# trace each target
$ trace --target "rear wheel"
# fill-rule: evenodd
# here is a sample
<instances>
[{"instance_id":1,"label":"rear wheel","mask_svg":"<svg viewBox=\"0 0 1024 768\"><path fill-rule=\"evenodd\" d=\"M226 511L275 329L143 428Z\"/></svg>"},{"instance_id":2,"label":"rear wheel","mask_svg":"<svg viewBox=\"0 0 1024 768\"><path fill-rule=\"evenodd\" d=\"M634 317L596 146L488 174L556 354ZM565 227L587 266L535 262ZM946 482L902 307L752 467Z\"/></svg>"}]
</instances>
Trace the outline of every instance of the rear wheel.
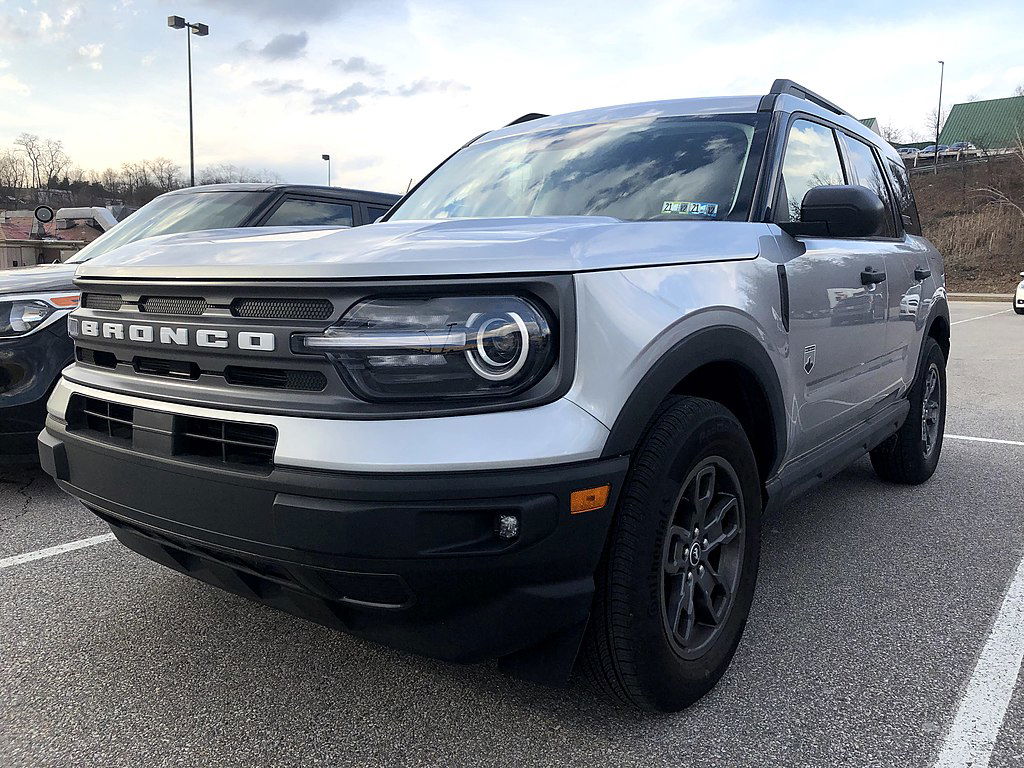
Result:
<instances>
[{"instance_id":1,"label":"rear wheel","mask_svg":"<svg viewBox=\"0 0 1024 768\"><path fill-rule=\"evenodd\" d=\"M922 363L918 376L909 392L910 410L905 422L897 433L870 452L872 466L881 479L902 484L920 484L929 479L937 467L943 442L946 402L945 356L934 338L925 338Z\"/></svg>"},{"instance_id":2,"label":"rear wheel","mask_svg":"<svg viewBox=\"0 0 1024 768\"><path fill-rule=\"evenodd\" d=\"M761 500L756 462L744 430L733 415L722 406L706 399L678 398L665 407L637 451L612 530L607 556L598 576L598 587L583 662L586 672L599 689L622 702L647 709L677 712L711 689L727 668L741 637L751 605L759 557Z\"/></svg>"},{"instance_id":3,"label":"rear wheel","mask_svg":"<svg viewBox=\"0 0 1024 768\"><path fill-rule=\"evenodd\" d=\"M1024 315L1024 307L1014 305L1014 309L1015 313L1019 315Z\"/></svg>"}]
</instances>

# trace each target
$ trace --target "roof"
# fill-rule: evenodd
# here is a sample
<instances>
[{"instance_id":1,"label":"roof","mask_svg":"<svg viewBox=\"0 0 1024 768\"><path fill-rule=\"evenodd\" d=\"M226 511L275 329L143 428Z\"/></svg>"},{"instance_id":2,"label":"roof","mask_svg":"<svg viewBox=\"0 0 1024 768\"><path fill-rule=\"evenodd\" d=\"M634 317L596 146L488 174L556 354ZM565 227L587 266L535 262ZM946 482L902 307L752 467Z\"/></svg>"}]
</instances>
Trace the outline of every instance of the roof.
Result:
<instances>
[{"instance_id":1,"label":"roof","mask_svg":"<svg viewBox=\"0 0 1024 768\"><path fill-rule=\"evenodd\" d=\"M400 196L395 194L330 186L306 185L278 183L224 183L220 184L199 185L171 191L165 194L171 195L216 192L287 192L318 195L371 203L385 203L389 205L398 200Z\"/></svg>"},{"instance_id":2,"label":"roof","mask_svg":"<svg viewBox=\"0 0 1024 768\"><path fill-rule=\"evenodd\" d=\"M40 244L45 244L49 241L90 242L103 233L92 226L79 221L70 228L55 229L53 221L44 225L44 239L36 239L31 236L32 229L35 222L34 217L0 217L0 242L7 241L29 241Z\"/></svg>"},{"instance_id":3,"label":"roof","mask_svg":"<svg viewBox=\"0 0 1024 768\"><path fill-rule=\"evenodd\" d=\"M954 104L940 134L939 143L948 145L960 141L969 141L982 149L1001 149L1015 146L1019 136L1024 136L1024 95L1005 98Z\"/></svg>"},{"instance_id":4,"label":"roof","mask_svg":"<svg viewBox=\"0 0 1024 768\"><path fill-rule=\"evenodd\" d=\"M860 119L859 122L869 129L877 133L879 132L879 126L878 121L876 117L869 117L871 118Z\"/></svg>"}]
</instances>

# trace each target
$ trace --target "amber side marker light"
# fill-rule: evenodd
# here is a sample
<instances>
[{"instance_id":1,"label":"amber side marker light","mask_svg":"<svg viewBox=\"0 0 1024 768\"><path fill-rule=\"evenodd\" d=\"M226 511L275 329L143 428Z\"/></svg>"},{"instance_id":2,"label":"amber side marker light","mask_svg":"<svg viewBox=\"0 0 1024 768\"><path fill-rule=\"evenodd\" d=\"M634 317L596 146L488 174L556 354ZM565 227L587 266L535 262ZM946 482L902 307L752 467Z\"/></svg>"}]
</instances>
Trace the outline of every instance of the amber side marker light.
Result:
<instances>
[{"instance_id":1,"label":"amber side marker light","mask_svg":"<svg viewBox=\"0 0 1024 768\"><path fill-rule=\"evenodd\" d=\"M50 300L55 306L64 308L71 307L76 307L79 305L80 297L76 295L74 296L61 296L51 297Z\"/></svg>"},{"instance_id":2,"label":"amber side marker light","mask_svg":"<svg viewBox=\"0 0 1024 768\"><path fill-rule=\"evenodd\" d=\"M606 485L572 492L570 498L570 510L571 514L577 514L601 509L606 505L610 490L610 485Z\"/></svg>"}]
</instances>

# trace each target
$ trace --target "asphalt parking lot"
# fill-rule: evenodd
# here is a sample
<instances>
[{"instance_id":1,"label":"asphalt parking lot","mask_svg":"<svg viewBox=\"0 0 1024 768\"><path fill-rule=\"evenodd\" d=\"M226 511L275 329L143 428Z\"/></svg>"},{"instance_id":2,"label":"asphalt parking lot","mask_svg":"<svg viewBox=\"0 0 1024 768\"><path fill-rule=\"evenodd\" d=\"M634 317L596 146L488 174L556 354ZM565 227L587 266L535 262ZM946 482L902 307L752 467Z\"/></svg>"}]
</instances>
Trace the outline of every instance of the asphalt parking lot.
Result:
<instances>
[{"instance_id":1,"label":"asphalt parking lot","mask_svg":"<svg viewBox=\"0 0 1024 768\"><path fill-rule=\"evenodd\" d=\"M1024 765L1024 687L1005 677L1020 666L1011 616L1000 606L1024 553L1024 320L1002 304L955 303L947 433L940 469L930 483L915 489L882 485L865 459L764 523L764 552L754 612L735 661L716 691L688 711L672 716L644 716L611 708L579 685L556 691L507 679L491 666L454 667L384 649L231 596L155 565L111 541L0 569L0 766L642 765L893 766L967 765L963 740L977 739L977 723L996 723L990 766ZM107 529L38 471L0 471L0 560L104 533ZM1008 707L996 697L1001 679L1007 686Z\"/></svg>"}]
</instances>

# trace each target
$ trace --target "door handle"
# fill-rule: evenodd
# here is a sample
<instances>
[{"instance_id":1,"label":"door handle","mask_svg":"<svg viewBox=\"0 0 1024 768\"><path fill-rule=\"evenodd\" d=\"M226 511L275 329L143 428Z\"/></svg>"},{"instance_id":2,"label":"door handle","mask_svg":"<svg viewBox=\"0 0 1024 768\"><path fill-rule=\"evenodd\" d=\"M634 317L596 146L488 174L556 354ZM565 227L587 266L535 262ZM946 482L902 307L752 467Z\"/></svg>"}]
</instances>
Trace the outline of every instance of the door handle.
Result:
<instances>
[{"instance_id":1,"label":"door handle","mask_svg":"<svg viewBox=\"0 0 1024 768\"><path fill-rule=\"evenodd\" d=\"M871 267L866 267L861 273L861 281L863 285L870 285L880 283L886 281L886 276L885 272L877 272Z\"/></svg>"},{"instance_id":2,"label":"door handle","mask_svg":"<svg viewBox=\"0 0 1024 768\"><path fill-rule=\"evenodd\" d=\"M931 276L931 270L929 269L919 267L914 270L914 278L919 281L927 279Z\"/></svg>"}]
</instances>

